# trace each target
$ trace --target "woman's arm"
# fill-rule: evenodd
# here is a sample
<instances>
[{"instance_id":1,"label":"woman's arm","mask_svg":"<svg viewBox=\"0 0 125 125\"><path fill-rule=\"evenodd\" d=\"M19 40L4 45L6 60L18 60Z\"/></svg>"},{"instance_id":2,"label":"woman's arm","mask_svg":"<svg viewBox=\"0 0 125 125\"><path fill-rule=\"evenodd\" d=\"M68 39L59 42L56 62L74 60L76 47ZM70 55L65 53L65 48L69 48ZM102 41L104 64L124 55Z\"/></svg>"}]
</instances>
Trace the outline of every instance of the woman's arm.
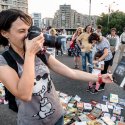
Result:
<instances>
[{"instance_id":1,"label":"woman's arm","mask_svg":"<svg viewBox=\"0 0 125 125\"><path fill-rule=\"evenodd\" d=\"M33 87L34 81L34 61L35 57L27 54L26 53L25 60L23 67L23 72L21 77L19 79L17 72L13 69L7 65L0 66L0 78L5 87L14 95L18 98L23 100L26 101L30 100L31 98L31 92Z\"/></svg>"},{"instance_id":2,"label":"woman's arm","mask_svg":"<svg viewBox=\"0 0 125 125\"><path fill-rule=\"evenodd\" d=\"M30 101L32 96L33 86L34 86L35 70L35 54L39 51L42 44L41 44L44 40L44 38L40 36L37 37L32 40L34 41L28 41L27 39L26 45L27 43L26 47L27 46L26 50L24 63L23 67L23 71L21 76L19 79L18 75L15 70L8 66L9 65L4 65L0 66L0 79L6 88L14 95L18 98L25 101Z\"/></svg>"},{"instance_id":3,"label":"woman's arm","mask_svg":"<svg viewBox=\"0 0 125 125\"><path fill-rule=\"evenodd\" d=\"M51 69L57 73L58 73L69 78L77 80L89 81L92 80L90 81L96 82L98 79L98 75L91 74L83 71L77 70L72 69L60 62L52 56L50 56L48 60L48 64ZM103 78L105 79L105 82L109 83L113 82L111 80L113 78L110 78L110 80L108 79L106 78L110 76L105 75L107 76L105 76L104 74Z\"/></svg>"},{"instance_id":4,"label":"woman's arm","mask_svg":"<svg viewBox=\"0 0 125 125\"><path fill-rule=\"evenodd\" d=\"M105 59L108 55L108 49L106 48L105 47L103 55L100 57L98 61L101 61Z\"/></svg>"}]
</instances>

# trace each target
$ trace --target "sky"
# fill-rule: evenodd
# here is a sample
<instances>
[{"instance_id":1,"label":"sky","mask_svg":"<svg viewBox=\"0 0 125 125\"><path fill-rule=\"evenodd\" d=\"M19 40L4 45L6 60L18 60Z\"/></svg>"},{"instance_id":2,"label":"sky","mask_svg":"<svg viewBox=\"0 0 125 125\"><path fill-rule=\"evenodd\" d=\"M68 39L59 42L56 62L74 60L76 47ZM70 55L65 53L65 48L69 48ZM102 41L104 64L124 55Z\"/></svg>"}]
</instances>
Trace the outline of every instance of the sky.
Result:
<instances>
[{"instance_id":1,"label":"sky","mask_svg":"<svg viewBox=\"0 0 125 125\"><path fill-rule=\"evenodd\" d=\"M34 12L41 13L42 18L49 17L53 18L56 11L59 10L59 5L65 5L63 4L70 5L71 5L71 9L75 10L80 13L89 15L89 0L28 0L28 10L29 14L33 13ZM101 15L102 12L107 13L108 13L108 9L110 5L111 10L115 10L113 11L119 10L125 12L125 0L91 0L91 15ZM115 2L115 3L112 2L116 1Z\"/></svg>"}]
</instances>

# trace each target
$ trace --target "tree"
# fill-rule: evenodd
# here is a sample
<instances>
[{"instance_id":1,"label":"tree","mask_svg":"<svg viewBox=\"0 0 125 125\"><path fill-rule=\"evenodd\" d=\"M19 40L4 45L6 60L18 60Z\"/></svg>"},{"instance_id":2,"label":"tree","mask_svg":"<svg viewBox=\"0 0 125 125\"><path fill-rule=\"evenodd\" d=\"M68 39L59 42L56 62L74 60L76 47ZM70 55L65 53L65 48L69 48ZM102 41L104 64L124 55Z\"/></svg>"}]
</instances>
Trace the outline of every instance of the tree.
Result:
<instances>
[{"instance_id":1,"label":"tree","mask_svg":"<svg viewBox=\"0 0 125 125\"><path fill-rule=\"evenodd\" d=\"M110 33L110 29L114 27L115 28L117 29L117 32L119 36L123 31L123 27L125 27L125 13L118 11L114 11L116 12L112 12L110 15L102 13L101 15L97 20L97 25L102 25L103 29L102 32L104 36ZM108 20L109 17L109 22Z\"/></svg>"}]
</instances>

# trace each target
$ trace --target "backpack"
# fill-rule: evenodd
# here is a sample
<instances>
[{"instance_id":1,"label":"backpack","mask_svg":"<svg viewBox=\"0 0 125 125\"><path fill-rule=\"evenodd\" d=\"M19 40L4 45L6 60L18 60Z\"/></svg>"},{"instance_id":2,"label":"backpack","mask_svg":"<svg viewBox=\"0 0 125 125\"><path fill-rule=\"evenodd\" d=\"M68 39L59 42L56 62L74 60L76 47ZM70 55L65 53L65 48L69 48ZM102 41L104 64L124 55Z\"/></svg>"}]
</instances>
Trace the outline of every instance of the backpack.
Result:
<instances>
[{"instance_id":1,"label":"backpack","mask_svg":"<svg viewBox=\"0 0 125 125\"><path fill-rule=\"evenodd\" d=\"M115 47L117 43L117 39L115 38L110 37L108 38L110 45L111 46Z\"/></svg>"},{"instance_id":2,"label":"backpack","mask_svg":"<svg viewBox=\"0 0 125 125\"><path fill-rule=\"evenodd\" d=\"M12 50L12 48L10 49L9 47L9 50L2 53L2 55L7 62L7 64L17 72L18 75L18 68L17 64L15 60L15 58L19 58L15 56L17 56L17 53ZM18 108L15 97L10 91L9 93L9 89L8 91L6 87L5 88L5 100L8 100L9 109L13 110L14 112L18 112ZM42 60L45 65L47 65L47 60L45 55L43 54L37 54L37 58L38 57Z\"/></svg>"}]
</instances>

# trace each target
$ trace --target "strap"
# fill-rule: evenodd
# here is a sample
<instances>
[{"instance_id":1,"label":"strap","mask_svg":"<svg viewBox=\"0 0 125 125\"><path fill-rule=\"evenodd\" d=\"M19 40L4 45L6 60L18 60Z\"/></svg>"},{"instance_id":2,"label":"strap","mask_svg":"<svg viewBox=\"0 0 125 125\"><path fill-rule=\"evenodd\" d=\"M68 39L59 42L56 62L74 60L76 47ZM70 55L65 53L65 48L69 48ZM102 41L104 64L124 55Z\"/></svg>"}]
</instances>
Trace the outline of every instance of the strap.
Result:
<instances>
[{"instance_id":1,"label":"strap","mask_svg":"<svg viewBox=\"0 0 125 125\"><path fill-rule=\"evenodd\" d=\"M14 69L15 69L15 70L18 74L18 67L16 62L13 58L8 51L4 51L6 52L2 53L2 55L5 59L6 60L8 65Z\"/></svg>"},{"instance_id":2,"label":"strap","mask_svg":"<svg viewBox=\"0 0 125 125\"><path fill-rule=\"evenodd\" d=\"M20 55L13 50L11 46L9 48L9 52L8 50L9 53L13 58L15 60L20 64L23 65L24 64L24 60L20 57Z\"/></svg>"},{"instance_id":3,"label":"strap","mask_svg":"<svg viewBox=\"0 0 125 125\"><path fill-rule=\"evenodd\" d=\"M36 55L38 56L36 57L38 57L42 60L45 65L49 65L47 63L47 61L46 57L44 53L43 54L41 53Z\"/></svg>"},{"instance_id":4,"label":"strap","mask_svg":"<svg viewBox=\"0 0 125 125\"><path fill-rule=\"evenodd\" d=\"M15 60L20 64L23 65L24 64L24 60L20 57L20 55L13 50L11 46L9 48L9 52L8 50L9 53L13 58ZM42 60L45 65L47 65L47 60L45 54L43 52L39 52L37 55L37 57L38 57Z\"/></svg>"}]
</instances>

